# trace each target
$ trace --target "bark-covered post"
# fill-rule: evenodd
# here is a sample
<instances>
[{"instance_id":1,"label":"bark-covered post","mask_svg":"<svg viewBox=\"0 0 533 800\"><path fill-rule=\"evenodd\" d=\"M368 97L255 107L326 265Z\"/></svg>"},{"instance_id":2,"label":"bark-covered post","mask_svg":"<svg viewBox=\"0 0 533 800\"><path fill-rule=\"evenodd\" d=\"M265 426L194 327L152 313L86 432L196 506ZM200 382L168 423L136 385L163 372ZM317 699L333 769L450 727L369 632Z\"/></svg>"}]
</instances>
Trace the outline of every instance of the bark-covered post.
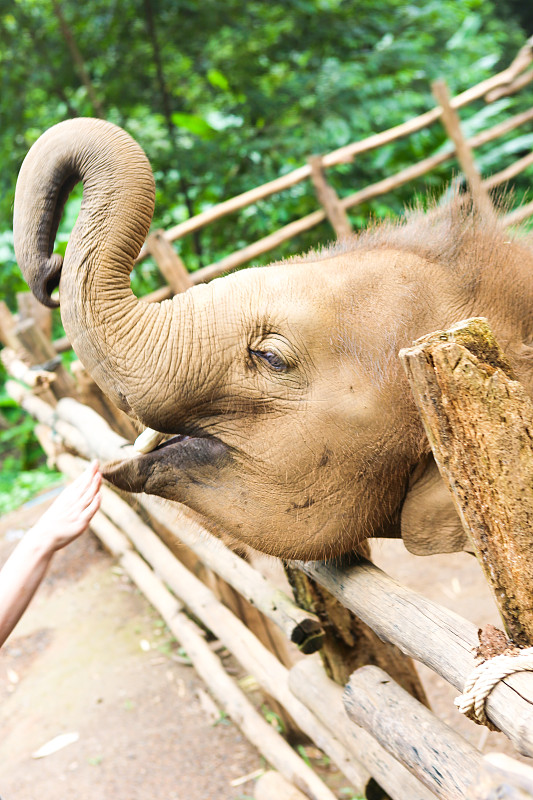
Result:
<instances>
[{"instance_id":1,"label":"bark-covered post","mask_svg":"<svg viewBox=\"0 0 533 800\"><path fill-rule=\"evenodd\" d=\"M286 565L285 570L297 603L303 608L316 614L320 620L324 629L324 640L320 653L326 672L331 679L342 685L346 684L352 672L362 666L372 664L387 670L402 687L421 702L428 705L427 699L412 660L406 656L395 646L380 639L374 631L343 605L327 590L295 566Z\"/></svg>"},{"instance_id":2,"label":"bark-covered post","mask_svg":"<svg viewBox=\"0 0 533 800\"><path fill-rule=\"evenodd\" d=\"M533 531L533 404L518 380L484 319L472 319L460 323L446 331L439 331L422 338L400 353L439 471L450 490L465 529L469 533L488 581L492 588L508 634L520 646L533 646Z\"/></svg>"}]
</instances>

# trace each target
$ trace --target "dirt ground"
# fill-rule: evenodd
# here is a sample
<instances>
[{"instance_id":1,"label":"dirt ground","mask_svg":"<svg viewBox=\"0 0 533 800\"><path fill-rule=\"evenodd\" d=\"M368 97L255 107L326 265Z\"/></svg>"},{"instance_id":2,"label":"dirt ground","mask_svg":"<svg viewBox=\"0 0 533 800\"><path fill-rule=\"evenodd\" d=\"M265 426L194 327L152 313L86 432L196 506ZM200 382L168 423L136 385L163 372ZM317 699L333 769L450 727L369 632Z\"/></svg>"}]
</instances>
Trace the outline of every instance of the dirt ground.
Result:
<instances>
[{"instance_id":1,"label":"dirt ground","mask_svg":"<svg viewBox=\"0 0 533 800\"><path fill-rule=\"evenodd\" d=\"M88 533L59 554L28 611L0 653L0 794L3 800L54 800L73 797L77 800L147 800L245 800L253 795L254 779L266 764L231 721L221 715L215 725L206 700L204 687L153 610L92 536ZM498 623L497 612L475 559L465 554L419 558L409 555L400 542L378 542L373 545L374 558L389 574L478 624ZM434 711L484 752L498 750L513 754L513 748L502 734L489 733L460 716L453 705L456 690L422 666L419 671ZM0 519L0 564L22 535L52 499L48 498ZM34 758L37 749L61 734L77 734L76 740L49 756Z\"/></svg>"}]
</instances>

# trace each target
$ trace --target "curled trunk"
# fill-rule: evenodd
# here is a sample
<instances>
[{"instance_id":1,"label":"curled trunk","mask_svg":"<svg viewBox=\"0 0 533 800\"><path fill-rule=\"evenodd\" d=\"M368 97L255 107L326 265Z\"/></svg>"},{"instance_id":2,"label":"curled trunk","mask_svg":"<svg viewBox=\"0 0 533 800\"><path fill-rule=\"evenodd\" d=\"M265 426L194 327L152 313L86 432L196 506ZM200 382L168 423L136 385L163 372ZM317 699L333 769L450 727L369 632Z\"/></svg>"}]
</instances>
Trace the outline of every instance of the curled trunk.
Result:
<instances>
[{"instance_id":1,"label":"curled trunk","mask_svg":"<svg viewBox=\"0 0 533 800\"><path fill-rule=\"evenodd\" d=\"M58 285L64 327L77 354L97 382L121 409L135 413L148 424L156 424L145 412L153 404L146 396L147 375L153 387L159 378L168 382L168 374L161 374L163 367L161 331L169 328L179 306L170 302L158 305L149 305L138 301L131 291L129 276L149 228L153 214L155 190L152 172L144 152L130 136L119 128L103 120L77 119L60 123L49 130L32 147L21 168L15 196L14 237L17 259L27 281L36 296L48 306L58 305L51 294ZM83 200L78 219L70 237L64 260L52 251L64 204L77 181L83 181Z\"/></svg>"}]
</instances>

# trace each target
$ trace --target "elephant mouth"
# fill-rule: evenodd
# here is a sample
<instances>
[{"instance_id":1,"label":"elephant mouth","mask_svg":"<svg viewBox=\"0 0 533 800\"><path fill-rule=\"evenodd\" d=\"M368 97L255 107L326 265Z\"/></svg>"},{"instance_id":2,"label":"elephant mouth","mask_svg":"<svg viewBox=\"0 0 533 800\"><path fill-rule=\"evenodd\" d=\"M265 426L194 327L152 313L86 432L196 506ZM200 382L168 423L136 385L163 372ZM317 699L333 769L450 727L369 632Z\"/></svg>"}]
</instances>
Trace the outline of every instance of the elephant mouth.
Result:
<instances>
[{"instance_id":1,"label":"elephant mouth","mask_svg":"<svg viewBox=\"0 0 533 800\"><path fill-rule=\"evenodd\" d=\"M178 500L181 493L187 486L196 485L212 486L216 484L221 470L225 468L231 459L230 448L216 436L192 436L184 434L178 434L157 443L154 436L151 449L131 458L106 464L102 472L104 477L119 489L135 493L144 492ZM145 439L142 446L148 447Z\"/></svg>"}]
</instances>

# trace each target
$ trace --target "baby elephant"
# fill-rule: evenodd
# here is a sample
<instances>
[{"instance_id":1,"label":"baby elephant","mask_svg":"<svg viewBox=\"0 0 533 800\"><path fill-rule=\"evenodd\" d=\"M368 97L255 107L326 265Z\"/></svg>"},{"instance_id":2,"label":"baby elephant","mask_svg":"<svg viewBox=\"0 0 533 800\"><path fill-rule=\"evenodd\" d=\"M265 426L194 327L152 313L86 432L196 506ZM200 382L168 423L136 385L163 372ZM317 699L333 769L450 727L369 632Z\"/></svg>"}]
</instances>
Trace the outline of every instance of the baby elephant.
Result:
<instances>
[{"instance_id":1,"label":"baby elephant","mask_svg":"<svg viewBox=\"0 0 533 800\"><path fill-rule=\"evenodd\" d=\"M215 535L227 534L251 547L283 558L324 559L350 552L366 537L402 535L414 551L421 526L430 526L434 536L430 551L448 551L463 547L462 529L435 466L397 354L419 336L472 316L486 316L529 392L532 388L533 286L533 253L494 224L485 222L464 199L431 214L414 213L403 222L386 224L321 252L216 279L156 305L140 301L131 292L129 275L150 226L154 203L154 181L149 163L140 147L120 128L101 120L77 119L61 123L44 134L31 149L22 166L16 192L14 226L16 255L29 285L39 300L53 307L52 291L58 286L63 324L76 352L97 383L118 406L150 428L172 436L147 454L107 466L103 474L121 489L158 495L186 504ZM72 187L81 179L84 187L82 207L63 260L51 252L63 206Z\"/></svg>"}]
</instances>

